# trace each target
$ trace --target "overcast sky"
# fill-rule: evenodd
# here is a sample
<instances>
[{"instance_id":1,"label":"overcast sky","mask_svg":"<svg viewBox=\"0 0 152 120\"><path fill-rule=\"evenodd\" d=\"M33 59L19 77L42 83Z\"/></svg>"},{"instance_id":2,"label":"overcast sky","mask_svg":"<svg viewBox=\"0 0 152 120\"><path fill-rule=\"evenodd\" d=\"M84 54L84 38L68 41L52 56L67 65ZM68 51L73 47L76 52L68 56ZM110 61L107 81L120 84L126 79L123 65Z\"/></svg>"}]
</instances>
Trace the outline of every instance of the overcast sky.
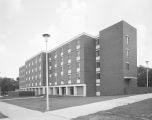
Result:
<instances>
[{"instance_id":1,"label":"overcast sky","mask_svg":"<svg viewBox=\"0 0 152 120\"><path fill-rule=\"evenodd\" d=\"M18 70L20 66L24 65L25 60L45 49L45 43L42 34L47 32L47 33L51 34L48 45L49 50L59 45L80 33L85 32L94 35L98 35L99 31L109 26L122 20L124 20L133 26L137 28L138 32L138 50L137 55L138 61L138 65L145 65L145 60L150 60L150 67L152 64L152 0L0 0L0 76L5 77L5 76L10 77L16 78L18 75Z\"/></svg>"}]
</instances>

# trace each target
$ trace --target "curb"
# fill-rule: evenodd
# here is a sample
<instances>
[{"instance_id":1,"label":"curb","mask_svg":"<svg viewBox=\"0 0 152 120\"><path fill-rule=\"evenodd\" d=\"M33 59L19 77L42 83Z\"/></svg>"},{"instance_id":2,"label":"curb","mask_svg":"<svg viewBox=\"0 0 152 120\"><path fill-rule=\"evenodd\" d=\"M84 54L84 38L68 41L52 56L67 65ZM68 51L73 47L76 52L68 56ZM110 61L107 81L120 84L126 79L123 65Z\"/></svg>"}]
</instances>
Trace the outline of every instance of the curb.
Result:
<instances>
[{"instance_id":1,"label":"curb","mask_svg":"<svg viewBox=\"0 0 152 120\"><path fill-rule=\"evenodd\" d=\"M3 118L1 119L0 120L11 120L8 118Z\"/></svg>"}]
</instances>

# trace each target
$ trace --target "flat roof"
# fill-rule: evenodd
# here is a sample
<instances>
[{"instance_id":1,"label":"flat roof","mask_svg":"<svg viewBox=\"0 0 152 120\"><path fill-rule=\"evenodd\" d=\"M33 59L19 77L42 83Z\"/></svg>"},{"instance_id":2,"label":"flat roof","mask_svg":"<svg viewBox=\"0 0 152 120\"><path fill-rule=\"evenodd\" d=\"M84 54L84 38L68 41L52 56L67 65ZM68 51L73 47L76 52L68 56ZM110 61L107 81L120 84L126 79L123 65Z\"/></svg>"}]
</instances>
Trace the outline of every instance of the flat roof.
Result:
<instances>
[{"instance_id":1,"label":"flat roof","mask_svg":"<svg viewBox=\"0 0 152 120\"><path fill-rule=\"evenodd\" d=\"M48 53L53 51L59 48L72 41L83 35L85 35L93 38L96 39L97 37L84 32L81 33L73 37L67 41L66 41L52 49L47 52Z\"/></svg>"}]
</instances>

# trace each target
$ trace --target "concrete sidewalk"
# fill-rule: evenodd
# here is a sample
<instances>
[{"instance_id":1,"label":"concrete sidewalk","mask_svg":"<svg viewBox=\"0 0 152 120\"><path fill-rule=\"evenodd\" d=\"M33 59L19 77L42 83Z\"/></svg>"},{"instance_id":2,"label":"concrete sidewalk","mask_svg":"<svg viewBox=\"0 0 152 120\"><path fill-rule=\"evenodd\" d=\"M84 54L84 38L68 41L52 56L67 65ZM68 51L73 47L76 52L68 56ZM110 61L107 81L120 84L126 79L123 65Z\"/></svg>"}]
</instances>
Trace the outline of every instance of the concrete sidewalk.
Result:
<instances>
[{"instance_id":1,"label":"concrete sidewalk","mask_svg":"<svg viewBox=\"0 0 152 120\"><path fill-rule=\"evenodd\" d=\"M59 117L55 115L55 116L51 114L47 115L44 115L46 114L38 111L28 109L14 105L3 102L0 102L0 112L9 117L8 118L8 119L15 120L67 120L63 118L65 117Z\"/></svg>"},{"instance_id":2,"label":"concrete sidewalk","mask_svg":"<svg viewBox=\"0 0 152 120\"><path fill-rule=\"evenodd\" d=\"M110 100L99 102L89 104L85 105L77 106L63 109L51 111L45 113L45 114L49 114L58 115L68 119L75 118L77 117L86 115L96 113L96 112L108 110L113 108L129 104L141 101L147 99L152 98L152 93L148 94L145 94L137 95L121 98Z\"/></svg>"},{"instance_id":3,"label":"concrete sidewalk","mask_svg":"<svg viewBox=\"0 0 152 120\"><path fill-rule=\"evenodd\" d=\"M133 103L144 100L150 98L152 98L152 93L148 94L145 94L137 95L126 97L110 100L99 102L89 104L85 105L78 106L61 109L47 112L43 113L38 111L32 110L17 106L9 104L4 102L0 102L0 112L7 116L12 120L68 120L72 118L76 118L77 117L86 115L95 113L97 112L111 109L115 107L126 105L132 103Z\"/></svg>"}]
</instances>

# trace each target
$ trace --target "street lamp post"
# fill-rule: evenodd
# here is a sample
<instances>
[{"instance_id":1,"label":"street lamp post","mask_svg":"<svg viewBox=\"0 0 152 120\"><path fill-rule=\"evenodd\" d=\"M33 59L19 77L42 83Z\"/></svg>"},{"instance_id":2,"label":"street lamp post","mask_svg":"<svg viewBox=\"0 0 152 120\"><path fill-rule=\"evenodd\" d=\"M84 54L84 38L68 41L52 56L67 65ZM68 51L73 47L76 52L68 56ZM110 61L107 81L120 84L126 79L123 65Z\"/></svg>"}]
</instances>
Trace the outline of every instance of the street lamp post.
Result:
<instances>
[{"instance_id":1,"label":"street lamp post","mask_svg":"<svg viewBox=\"0 0 152 120\"><path fill-rule=\"evenodd\" d=\"M44 34L42 35L45 39L46 45L46 111L49 111L49 92L48 79L48 63L47 50L47 46L48 38L51 36L48 34Z\"/></svg>"},{"instance_id":2,"label":"street lamp post","mask_svg":"<svg viewBox=\"0 0 152 120\"><path fill-rule=\"evenodd\" d=\"M148 65L149 61L145 61L147 66L147 88L149 86L148 83L148 71L149 73L148 69Z\"/></svg>"}]
</instances>

